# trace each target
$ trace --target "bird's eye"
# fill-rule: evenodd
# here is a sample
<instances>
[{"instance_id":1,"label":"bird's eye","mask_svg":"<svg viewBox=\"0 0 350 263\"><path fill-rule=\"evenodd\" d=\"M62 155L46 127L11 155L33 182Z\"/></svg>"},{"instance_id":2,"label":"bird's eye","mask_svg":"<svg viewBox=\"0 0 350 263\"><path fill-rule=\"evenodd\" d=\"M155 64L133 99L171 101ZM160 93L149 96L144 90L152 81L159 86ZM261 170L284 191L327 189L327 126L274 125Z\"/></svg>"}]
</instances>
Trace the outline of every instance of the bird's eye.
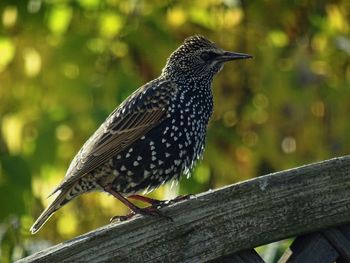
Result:
<instances>
[{"instance_id":1,"label":"bird's eye","mask_svg":"<svg viewBox=\"0 0 350 263\"><path fill-rule=\"evenodd\" d=\"M219 55L211 51L205 51L203 52L202 52L200 56L203 61L208 61L213 59L217 57Z\"/></svg>"}]
</instances>

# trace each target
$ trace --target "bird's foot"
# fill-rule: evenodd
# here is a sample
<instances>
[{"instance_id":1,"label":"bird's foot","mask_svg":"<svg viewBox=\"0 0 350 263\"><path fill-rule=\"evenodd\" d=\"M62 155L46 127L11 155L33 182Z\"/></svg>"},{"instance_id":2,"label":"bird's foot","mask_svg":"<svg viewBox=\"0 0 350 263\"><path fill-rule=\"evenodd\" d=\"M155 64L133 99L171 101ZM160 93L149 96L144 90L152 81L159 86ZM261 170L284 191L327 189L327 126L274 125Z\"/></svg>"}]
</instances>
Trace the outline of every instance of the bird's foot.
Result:
<instances>
[{"instance_id":1,"label":"bird's foot","mask_svg":"<svg viewBox=\"0 0 350 263\"><path fill-rule=\"evenodd\" d=\"M144 196L140 195L132 195L127 198L138 200L150 204L150 207L140 208L133 204L117 192L114 191L109 188L104 189L113 195L121 201L131 209L130 213L124 216L115 216L110 219L110 222L120 222L125 221L133 217L138 214L155 217L164 218L168 220L173 221L171 217L165 215L158 210L161 208L188 199L194 195L190 194L186 195L180 195L173 199L169 200L159 200Z\"/></svg>"},{"instance_id":2,"label":"bird's foot","mask_svg":"<svg viewBox=\"0 0 350 263\"><path fill-rule=\"evenodd\" d=\"M115 216L110 219L110 222L122 222L132 218L133 217L138 214L155 217L164 218L168 220L173 222L173 220L171 217L167 216L160 212L157 208L158 207L151 206L143 208L138 208L134 211L133 211L128 214L124 216Z\"/></svg>"},{"instance_id":3,"label":"bird's foot","mask_svg":"<svg viewBox=\"0 0 350 263\"><path fill-rule=\"evenodd\" d=\"M193 194L189 194L185 195L180 195L174 198L175 199L167 200L155 200L158 202L155 202L151 205L154 207L160 208L168 206L182 201L187 200L194 196Z\"/></svg>"},{"instance_id":4,"label":"bird's foot","mask_svg":"<svg viewBox=\"0 0 350 263\"><path fill-rule=\"evenodd\" d=\"M159 200L155 199L140 195L133 195L129 196L129 198L137 200L148 203L154 208L160 208L168 206L172 204L186 200L194 196L193 194L189 194L185 195L180 195L170 200Z\"/></svg>"}]
</instances>

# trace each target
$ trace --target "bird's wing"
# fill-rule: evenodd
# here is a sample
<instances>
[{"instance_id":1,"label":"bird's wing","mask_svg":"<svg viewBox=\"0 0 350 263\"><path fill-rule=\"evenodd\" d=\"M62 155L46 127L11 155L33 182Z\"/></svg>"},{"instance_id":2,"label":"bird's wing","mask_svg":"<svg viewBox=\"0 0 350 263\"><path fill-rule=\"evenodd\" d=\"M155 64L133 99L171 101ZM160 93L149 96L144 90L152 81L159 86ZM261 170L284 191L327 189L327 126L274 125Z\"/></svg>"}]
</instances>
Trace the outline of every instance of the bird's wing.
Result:
<instances>
[{"instance_id":1,"label":"bird's wing","mask_svg":"<svg viewBox=\"0 0 350 263\"><path fill-rule=\"evenodd\" d=\"M177 92L177 88L174 83L167 81L163 81L155 80L141 87L132 94L118 107L112 112L106 120L99 128L89 139L83 146L73 160L68 170L65 178L61 184L52 194L61 189L65 186L74 182L82 176L97 168L112 157L119 153L160 123L167 117L169 104L171 100Z\"/></svg>"}]
</instances>

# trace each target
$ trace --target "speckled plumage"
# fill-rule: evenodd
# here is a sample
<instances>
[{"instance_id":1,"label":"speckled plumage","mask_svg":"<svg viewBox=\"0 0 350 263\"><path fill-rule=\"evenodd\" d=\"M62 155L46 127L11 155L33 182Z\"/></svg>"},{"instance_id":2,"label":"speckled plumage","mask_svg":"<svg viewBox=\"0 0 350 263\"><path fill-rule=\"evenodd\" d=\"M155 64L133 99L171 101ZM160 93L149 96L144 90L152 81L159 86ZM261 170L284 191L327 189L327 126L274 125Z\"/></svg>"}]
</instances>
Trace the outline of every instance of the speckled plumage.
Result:
<instances>
[{"instance_id":1,"label":"speckled plumage","mask_svg":"<svg viewBox=\"0 0 350 263\"><path fill-rule=\"evenodd\" d=\"M126 197L142 190L151 190L170 180L177 179L183 174L188 174L198 159L202 156L204 149L207 125L213 110L213 99L211 89L212 79L221 69L225 61L251 57L248 55L228 52L218 48L215 44L201 36L194 36L187 39L169 58L160 76L139 88L108 116L106 120L84 145L72 161L63 181L54 192L60 192L55 200L42 214L30 229L32 233L37 232L51 214L78 195L95 190L104 190L111 193L116 192Z\"/></svg>"}]
</instances>

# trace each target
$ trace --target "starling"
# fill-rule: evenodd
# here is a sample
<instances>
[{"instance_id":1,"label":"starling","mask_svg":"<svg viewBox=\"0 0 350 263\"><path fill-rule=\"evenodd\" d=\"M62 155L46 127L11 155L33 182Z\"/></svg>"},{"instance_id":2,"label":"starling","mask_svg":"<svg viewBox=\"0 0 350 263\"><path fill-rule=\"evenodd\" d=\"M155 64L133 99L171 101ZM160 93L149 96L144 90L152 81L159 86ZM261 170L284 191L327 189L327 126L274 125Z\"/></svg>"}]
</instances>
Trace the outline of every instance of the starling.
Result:
<instances>
[{"instance_id":1,"label":"starling","mask_svg":"<svg viewBox=\"0 0 350 263\"><path fill-rule=\"evenodd\" d=\"M252 56L246 54L229 52L218 47L212 42L201 36L193 36L186 39L182 45L171 54L159 77L140 87L110 114L104 122L86 142L72 161L62 182L53 192L59 194L38 218L30 230L32 234L36 233L52 214L74 198L84 193L97 190L104 191L111 194L130 208L134 214L161 215L157 209L139 208L126 198L138 199L152 204L153 200L136 194L142 190L150 191L171 180L178 180L181 175L189 173L198 159L202 156L204 150L207 126L213 110L213 100L211 86L214 76L222 69L224 62L233 60L251 58Z\"/></svg>"}]
</instances>

